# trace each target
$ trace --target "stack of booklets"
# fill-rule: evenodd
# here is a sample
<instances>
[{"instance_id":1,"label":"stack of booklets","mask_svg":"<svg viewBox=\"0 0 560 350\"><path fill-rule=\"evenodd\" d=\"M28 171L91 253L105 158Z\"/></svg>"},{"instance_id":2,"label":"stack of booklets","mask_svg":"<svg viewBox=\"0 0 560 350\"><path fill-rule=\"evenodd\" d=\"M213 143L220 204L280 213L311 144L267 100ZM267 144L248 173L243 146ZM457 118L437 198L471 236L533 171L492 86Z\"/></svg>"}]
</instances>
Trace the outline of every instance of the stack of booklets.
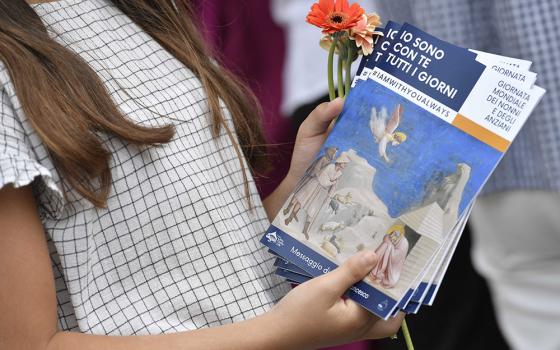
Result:
<instances>
[{"instance_id":1,"label":"stack of booklets","mask_svg":"<svg viewBox=\"0 0 560 350\"><path fill-rule=\"evenodd\" d=\"M535 84L536 74L530 71L531 62L462 48L436 38L411 25L389 22L383 30L384 36L378 39L373 53L362 60L342 113L321 150L261 240L277 258L277 274L297 284L331 271L355 253L365 249L375 250L379 257L378 263L365 279L355 284L346 295L385 320L400 311L416 314L422 305L432 305L476 197L545 91Z\"/></svg>"}]
</instances>

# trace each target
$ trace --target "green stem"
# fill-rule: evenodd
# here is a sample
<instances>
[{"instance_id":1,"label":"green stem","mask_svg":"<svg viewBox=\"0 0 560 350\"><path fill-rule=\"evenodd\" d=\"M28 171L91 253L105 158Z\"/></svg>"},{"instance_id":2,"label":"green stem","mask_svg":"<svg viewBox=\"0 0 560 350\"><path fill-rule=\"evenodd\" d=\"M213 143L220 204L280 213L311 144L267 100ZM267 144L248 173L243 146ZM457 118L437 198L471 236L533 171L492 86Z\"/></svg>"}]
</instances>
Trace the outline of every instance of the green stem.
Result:
<instances>
[{"instance_id":1,"label":"green stem","mask_svg":"<svg viewBox=\"0 0 560 350\"><path fill-rule=\"evenodd\" d=\"M329 50L328 59L328 79L329 97L331 101L335 99L336 95L334 86L333 71L333 61L335 49L337 45L338 41L338 37L334 37L333 42Z\"/></svg>"},{"instance_id":2,"label":"green stem","mask_svg":"<svg viewBox=\"0 0 560 350\"><path fill-rule=\"evenodd\" d=\"M344 61L341 54L339 54L338 59L337 75L338 91L338 96L340 97L345 97L344 88L343 71L343 67Z\"/></svg>"},{"instance_id":3,"label":"green stem","mask_svg":"<svg viewBox=\"0 0 560 350\"><path fill-rule=\"evenodd\" d=\"M348 42L347 53L346 64L345 71L346 69L345 86L345 96L349 93L351 85L351 67L353 60L353 53L351 48L350 47L351 44L349 40Z\"/></svg>"},{"instance_id":4,"label":"green stem","mask_svg":"<svg viewBox=\"0 0 560 350\"><path fill-rule=\"evenodd\" d=\"M414 348L410 334L407 324L405 319L404 318L401 326L402 330L405 340L406 345L408 350L414 350Z\"/></svg>"}]
</instances>

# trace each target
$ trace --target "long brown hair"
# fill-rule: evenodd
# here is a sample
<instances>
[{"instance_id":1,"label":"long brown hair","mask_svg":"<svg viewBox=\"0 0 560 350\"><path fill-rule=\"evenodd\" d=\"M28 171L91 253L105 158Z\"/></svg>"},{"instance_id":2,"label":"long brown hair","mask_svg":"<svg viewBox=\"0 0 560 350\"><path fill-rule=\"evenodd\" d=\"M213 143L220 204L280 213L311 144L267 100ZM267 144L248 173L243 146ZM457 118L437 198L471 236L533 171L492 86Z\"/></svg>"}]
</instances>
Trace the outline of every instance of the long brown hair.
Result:
<instances>
[{"instance_id":1,"label":"long brown hair","mask_svg":"<svg viewBox=\"0 0 560 350\"><path fill-rule=\"evenodd\" d=\"M104 147L98 135L99 131L115 135L132 144L140 146L150 146L162 144L171 140L174 130L172 126L156 127L146 127L138 125L126 118L119 110L108 94L96 73L76 54L51 39L40 19L30 6L23 0L0 1L0 59L7 68L26 116L46 146L63 179L80 194L96 206L101 207L105 205L111 187L110 154ZM111 0L114 4L186 66L201 80L207 95L214 138L218 136L222 127L227 132L237 152L243 169L243 153L253 170L260 171L267 167L265 143L260 124L260 111L253 94L230 73L219 66L207 50L197 28L191 7L187 0ZM221 98L231 113L238 141L226 123L219 104ZM247 175L244 170L245 194L248 194Z\"/></svg>"}]
</instances>

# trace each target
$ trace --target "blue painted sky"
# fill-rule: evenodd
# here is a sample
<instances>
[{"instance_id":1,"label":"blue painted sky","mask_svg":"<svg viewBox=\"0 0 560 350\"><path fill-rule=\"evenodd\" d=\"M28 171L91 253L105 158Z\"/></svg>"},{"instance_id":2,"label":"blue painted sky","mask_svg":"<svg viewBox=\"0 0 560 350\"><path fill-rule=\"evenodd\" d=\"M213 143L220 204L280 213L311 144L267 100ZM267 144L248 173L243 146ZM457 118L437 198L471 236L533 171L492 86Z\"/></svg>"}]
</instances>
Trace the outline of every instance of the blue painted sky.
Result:
<instances>
[{"instance_id":1,"label":"blue painted sky","mask_svg":"<svg viewBox=\"0 0 560 350\"><path fill-rule=\"evenodd\" d=\"M437 174L445 176L455 172L458 163L466 163L471 166L471 176L464 192L460 208L461 212L476 193L501 156L499 152L459 130L373 81L363 81L347 97L344 110L335 128L326 141L322 153L326 147L337 146L340 152L350 149L356 150L359 155L367 160L377 170L373 190L387 206L392 217L397 217L420 203L424 197L425 186ZM403 115L398 130L408 135L407 141L396 147L389 145L386 153L393 163L388 164L378 154L378 146L375 142L369 126L370 111L374 105L378 111L384 106L391 113L397 103L403 104Z\"/></svg>"}]
</instances>

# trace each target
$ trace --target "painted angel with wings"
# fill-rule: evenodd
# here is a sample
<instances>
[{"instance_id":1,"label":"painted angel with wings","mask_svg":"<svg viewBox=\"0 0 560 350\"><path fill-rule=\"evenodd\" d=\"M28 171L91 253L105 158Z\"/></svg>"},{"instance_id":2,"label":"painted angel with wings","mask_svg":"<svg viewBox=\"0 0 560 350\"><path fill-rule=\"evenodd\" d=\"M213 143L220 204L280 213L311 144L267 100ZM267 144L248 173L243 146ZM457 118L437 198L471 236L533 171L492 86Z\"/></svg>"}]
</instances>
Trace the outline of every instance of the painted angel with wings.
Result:
<instances>
[{"instance_id":1,"label":"painted angel with wings","mask_svg":"<svg viewBox=\"0 0 560 350\"><path fill-rule=\"evenodd\" d=\"M393 111L390 120L387 111L384 107L378 112L375 107L372 108L370 118L370 127L376 142L379 146L378 147L379 155L389 164L390 160L387 156L386 149L389 142L391 145L396 146L406 141L407 136L402 132L396 131L402 118L403 108L399 103Z\"/></svg>"}]
</instances>

